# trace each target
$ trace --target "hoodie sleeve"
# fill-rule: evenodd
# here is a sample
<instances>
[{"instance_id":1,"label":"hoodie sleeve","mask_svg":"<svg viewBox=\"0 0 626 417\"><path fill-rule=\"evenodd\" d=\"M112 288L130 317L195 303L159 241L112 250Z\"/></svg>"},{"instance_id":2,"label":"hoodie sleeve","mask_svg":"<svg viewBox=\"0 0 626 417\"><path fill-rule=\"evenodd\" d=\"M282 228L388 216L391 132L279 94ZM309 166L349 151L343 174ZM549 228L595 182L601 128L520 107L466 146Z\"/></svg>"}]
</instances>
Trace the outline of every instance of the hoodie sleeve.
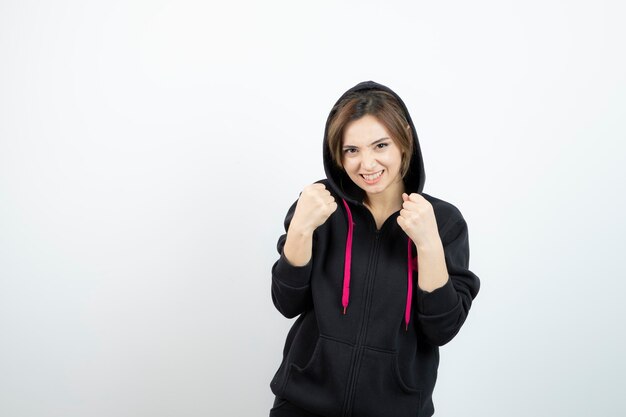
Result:
<instances>
[{"instance_id":1,"label":"hoodie sleeve","mask_svg":"<svg viewBox=\"0 0 626 417\"><path fill-rule=\"evenodd\" d=\"M449 276L447 283L431 292L425 292L417 286L417 320L420 324L423 333L431 344L441 346L447 343L458 333L468 314L473 300L476 296L480 287L480 280L474 273L469 270L469 242L468 229L465 220L461 217L444 236L442 240L444 248L445 260Z\"/></svg>"},{"instance_id":2,"label":"hoodie sleeve","mask_svg":"<svg viewBox=\"0 0 626 417\"><path fill-rule=\"evenodd\" d=\"M310 288L310 281L313 259L313 255L306 265L302 266L293 266L287 259L284 254L283 250L287 236L287 232L278 239L277 249L280 256L272 268L272 277L271 292L273 303L279 312L288 318L294 318L312 306L312 300ZM286 232L288 231L291 220L295 212L297 200L290 208L285 219L284 226ZM313 236L313 241L315 241L315 232Z\"/></svg>"}]
</instances>

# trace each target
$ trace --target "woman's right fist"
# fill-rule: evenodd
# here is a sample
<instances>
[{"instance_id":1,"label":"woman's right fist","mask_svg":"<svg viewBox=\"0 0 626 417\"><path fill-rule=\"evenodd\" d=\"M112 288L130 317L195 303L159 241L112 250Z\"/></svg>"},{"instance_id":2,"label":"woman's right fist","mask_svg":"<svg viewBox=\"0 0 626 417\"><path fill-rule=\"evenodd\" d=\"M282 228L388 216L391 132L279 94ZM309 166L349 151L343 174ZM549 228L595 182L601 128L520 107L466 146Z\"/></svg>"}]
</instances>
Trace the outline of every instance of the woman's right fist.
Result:
<instances>
[{"instance_id":1,"label":"woman's right fist","mask_svg":"<svg viewBox=\"0 0 626 417\"><path fill-rule=\"evenodd\" d=\"M302 231L312 233L315 229L323 224L337 208L337 204L334 198L322 183L315 183L307 186L302 191L296 206L295 212L290 227L295 227Z\"/></svg>"}]
</instances>

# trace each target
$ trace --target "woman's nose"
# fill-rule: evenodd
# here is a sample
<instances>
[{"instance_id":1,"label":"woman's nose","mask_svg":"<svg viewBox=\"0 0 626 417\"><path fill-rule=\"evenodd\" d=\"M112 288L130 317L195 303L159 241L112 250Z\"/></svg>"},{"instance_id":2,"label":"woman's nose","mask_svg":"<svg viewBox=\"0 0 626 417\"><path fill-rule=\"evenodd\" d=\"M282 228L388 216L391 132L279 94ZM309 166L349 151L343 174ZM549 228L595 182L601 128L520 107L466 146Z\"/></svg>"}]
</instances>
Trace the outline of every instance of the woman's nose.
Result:
<instances>
[{"instance_id":1,"label":"woman's nose","mask_svg":"<svg viewBox=\"0 0 626 417\"><path fill-rule=\"evenodd\" d=\"M371 170L375 168L377 164L376 159L372 156L364 156L362 163L363 163L363 168L367 170Z\"/></svg>"}]
</instances>

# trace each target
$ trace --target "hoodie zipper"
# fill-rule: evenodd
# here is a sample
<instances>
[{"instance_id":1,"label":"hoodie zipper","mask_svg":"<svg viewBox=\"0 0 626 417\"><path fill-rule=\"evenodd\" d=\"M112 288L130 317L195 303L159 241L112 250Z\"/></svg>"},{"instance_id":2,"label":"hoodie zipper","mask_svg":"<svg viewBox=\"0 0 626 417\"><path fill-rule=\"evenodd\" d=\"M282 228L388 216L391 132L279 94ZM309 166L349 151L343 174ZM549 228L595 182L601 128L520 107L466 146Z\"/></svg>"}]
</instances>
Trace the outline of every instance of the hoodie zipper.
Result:
<instances>
[{"instance_id":1,"label":"hoodie zipper","mask_svg":"<svg viewBox=\"0 0 626 417\"><path fill-rule=\"evenodd\" d=\"M369 265L367 270L365 283L366 287L364 312L360 327L357 336L357 340L351 363L351 368L349 374L348 387L344 401L344 408L343 417L350 417L352 413L352 407L356 385L363 353L363 344L366 334L367 325L369 321L370 308L374 273L376 269L378 261L378 254L380 237L382 226L380 231L375 227L375 235L374 244L371 253Z\"/></svg>"}]
</instances>

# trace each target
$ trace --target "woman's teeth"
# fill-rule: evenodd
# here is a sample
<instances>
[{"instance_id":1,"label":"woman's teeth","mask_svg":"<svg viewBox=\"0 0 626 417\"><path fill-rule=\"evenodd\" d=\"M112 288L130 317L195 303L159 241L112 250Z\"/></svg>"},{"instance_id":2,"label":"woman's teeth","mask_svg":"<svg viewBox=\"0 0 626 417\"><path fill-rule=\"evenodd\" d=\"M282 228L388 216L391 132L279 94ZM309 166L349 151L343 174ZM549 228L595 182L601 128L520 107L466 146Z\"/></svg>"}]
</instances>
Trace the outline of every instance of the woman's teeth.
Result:
<instances>
[{"instance_id":1,"label":"woman's teeth","mask_svg":"<svg viewBox=\"0 0 626 417\"><path fill-rule=\"evenodd\" d=\"M376 179L382 175L383 171L382 169L381 171L377 172L378 173L368 175L362 174L363 178L368 181L371 181Z\"/></svg>"}]
</instances>

